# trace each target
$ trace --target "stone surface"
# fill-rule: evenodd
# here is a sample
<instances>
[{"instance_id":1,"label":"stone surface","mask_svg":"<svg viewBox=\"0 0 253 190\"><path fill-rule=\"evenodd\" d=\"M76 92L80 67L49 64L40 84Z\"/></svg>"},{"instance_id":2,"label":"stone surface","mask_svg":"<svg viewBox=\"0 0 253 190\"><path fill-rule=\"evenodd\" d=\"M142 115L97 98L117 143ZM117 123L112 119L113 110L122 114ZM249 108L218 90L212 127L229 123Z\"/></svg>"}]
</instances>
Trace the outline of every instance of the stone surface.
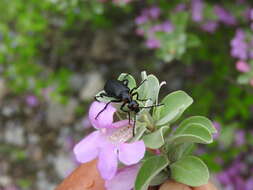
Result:
<instances>
[{"instance_id":1,"label":"stone surface","mask_svg":"<svg viewBox=\"0 0 253 190\"><path fill-rule=\"evenodd\" d=\"M96 72L92 72L86 76L86 81L83 86L80 92L80 99L83 100L89 100L93 99L96 94L103 89L104 82L101 75L100 74Z\"/></svg>"},{"instance_id":2,"label":"stone surface","mask_svg":"<svg viewBox=\"0 0 253 190\"><path fill-rule=\"evenodd\" d=\"M47 124L51 126L58 127L62 127L59 125L63 124L66 124L71 123L74 119L75 110L77 106L77 101L74 99L70 99L68 103L66 105L56 102L50 102L48 106L47 115Z\"/></svg>"}]
</instances>

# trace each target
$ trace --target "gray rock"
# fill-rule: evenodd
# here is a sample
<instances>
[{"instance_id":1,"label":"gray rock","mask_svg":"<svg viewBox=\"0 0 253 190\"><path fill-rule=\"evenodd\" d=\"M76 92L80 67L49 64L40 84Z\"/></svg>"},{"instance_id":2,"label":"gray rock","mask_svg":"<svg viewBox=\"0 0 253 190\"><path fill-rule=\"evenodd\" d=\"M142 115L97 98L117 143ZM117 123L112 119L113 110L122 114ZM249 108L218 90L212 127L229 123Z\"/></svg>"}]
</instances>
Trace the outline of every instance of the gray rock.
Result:
<instances>
[{"instance_id":1,"label":"gray rock","mask_svg":"<svg viewBox=\"0 0 253 190\"><path fill-rule=\"evenodd\" d=\"M7 88L4 80L0 78L0 104L3 98L6 94L7 92Z\"/></svg>"},{"instance_id":2,"label":"gray rock","mask_svg":"<svg viewBox=\"0 0 253 190\"><path fill-rule=\"evenodd\" d=\"M47 180L46 173L43 171L39 171L37 174L37 184L38 190L54 190L56 188L56 184L51 183L48 179Z\"/></svg>"},{"instance_id":3,"label":"gray rock","mask_svg":"<svg viewBox=\"0 0 253 190\"><path fill-rule=\"evenodd\" d=\"M78 91L82 88L85 82L85 77L83 75L77 74L73 74L75 75L71 76L70 81L70 86L71 86L73 90Z\"/></svg>"},{"instance_id":4,"label":"gray rock","mask_svg":"<svg viewBox=\"0 0 253 190\"><path fill-rule=\"evenodd\" d=\"M54 160L54 166L55 170L60 178L63 179L69 175L74 169L76 166L76 165L72 159L71 161L71 158L69 154L70 153L61 153L59 154L58 154L56 158Z\"/></svg>"},{"instance_id":5,"label":"gray rock","mask_svg":"<svg viewBox=\"0 0 253 190\"><path fill-rule=\"evenodd\" d=\"M11 180L10 176L2 175L4 176L0 176L0 186L6 186L11 185L12 180Z\"/></svg>"},{"instance_id":6,"label":"gray rock","mask_svg":"<svg viewBox=\"0 0 253 190\"><path fill-rule=\"evenodd\" d=\"M103 88L104 82L101 75L100 74L96 72L93 72L85 76L86 80L87 79L82 88L80 92L80 99L83 100L90 100L94 98L94 94L95 95Z\"/></svg>"},{"instance_id":7,"label":"gray rock","mask_svg":"<svg viewBox=\"0 0 253 190\"><path fill-rule=\"evenodd\" d=\"M24 130L21 126L15 126L15 124L11 125L8 125L4 133L4 138L6 142L10 144L22 146L25 145L25 141Z\"/></svg>"},{"instance_id":8,"label":"gray rock","mask_svg":"<svg viewBox=\"0 0 253 190\"><path fill-rule=\"evenodd\" d=\"M57 102L49 102L49 104L47 112L47 124L54 127L62 127L59 125L63 124L67 124L71 123L74 119L75 110L77 106L77 101L74 99L70 99L68 103L65 105L62 104Z\"/></svg>"}]
</instances>

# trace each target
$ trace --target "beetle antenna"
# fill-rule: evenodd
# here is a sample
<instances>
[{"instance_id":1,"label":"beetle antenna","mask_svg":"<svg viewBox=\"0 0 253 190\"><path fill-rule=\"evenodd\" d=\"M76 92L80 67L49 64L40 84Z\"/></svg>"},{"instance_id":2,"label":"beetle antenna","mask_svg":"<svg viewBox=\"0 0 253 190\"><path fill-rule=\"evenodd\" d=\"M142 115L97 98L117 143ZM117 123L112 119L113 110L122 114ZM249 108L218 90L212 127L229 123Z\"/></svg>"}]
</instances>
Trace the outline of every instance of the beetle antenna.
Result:
<instances>
[{"instance_id":1,"label":"beetle antenna","mask_svg":"<svg viewBox=\"0 0 253 190\"><path fill-rule=\"evenodd\" d=\"M138 107L141 108L151 108L161 106L165 105L163 104L157 104L159 105L155 105L143 107Z\"/></svg>"},{"instance_id":2,"label":"beetle antenna","mask_svg":"<svg viewBox=\"0 0 253 190\"><path fill-rule=\"evenodd\" d=\"M133 131L133 138L135 135L135 130L136 118L136 113L134 116Z\"/></svg>"}]
</instances>

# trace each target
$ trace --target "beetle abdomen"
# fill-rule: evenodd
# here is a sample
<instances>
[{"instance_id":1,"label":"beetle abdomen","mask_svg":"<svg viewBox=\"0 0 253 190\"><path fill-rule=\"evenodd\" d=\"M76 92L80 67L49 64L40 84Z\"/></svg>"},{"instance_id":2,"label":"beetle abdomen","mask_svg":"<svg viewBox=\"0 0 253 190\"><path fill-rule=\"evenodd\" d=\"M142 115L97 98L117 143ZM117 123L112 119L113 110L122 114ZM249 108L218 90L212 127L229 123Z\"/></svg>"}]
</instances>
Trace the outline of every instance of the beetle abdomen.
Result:
<instances>
[{"instance_id":1,"label":"beetle abdomen","mask_svg":"<svg viewBox=\"0 0 253 190\"><path fill-rule=\"evenodd\" d=\"M121 98L121 93L124 91L129 92L129 88L128 87L124 85L122 81L114 80L108 80L105 85L104 89L108 96L114 97L117 98Z\"/></svg>"}]
</instances>

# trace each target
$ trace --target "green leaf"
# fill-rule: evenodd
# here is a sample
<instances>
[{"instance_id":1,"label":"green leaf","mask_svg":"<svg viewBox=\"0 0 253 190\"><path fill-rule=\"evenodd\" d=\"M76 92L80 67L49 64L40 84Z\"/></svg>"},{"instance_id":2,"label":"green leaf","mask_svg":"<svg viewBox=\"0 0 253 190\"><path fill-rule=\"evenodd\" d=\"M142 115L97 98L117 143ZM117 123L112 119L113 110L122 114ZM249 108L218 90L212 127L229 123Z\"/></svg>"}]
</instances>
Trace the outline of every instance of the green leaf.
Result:
<instances>
[{"instance_id":1,"label":"green leaf","mask_svg":"<svg viewBox=\"0 0 253 190\"><path fill-rule=\"evenodd\" d=\"M147 190L150 183L155 176L159 174L162 170L168 166L169 162L167 158L165 156L161 155L159 156L154 156L150 158L145 161L144 162L137 175L135 183L135 190Z\"/></svg>"},{"instance_id":2,"label":"green leaf","mask_svg":"<svg viewBox=\"0 0 253 190\"><path fill-rule=\"evenodd\" d=\"M194 144L192 143L183 143L179 144L171 144L168 146L167 147L167 152L168 150L167 156L168 154L168 159L172 162L174 162L188 155L192 152L194 148Z\"/></svg>"},{"instance_id":3,"label":"green leaf","mask_svg":"<svg viewBox=\"0 0 253 190\"><path fill-rule=\"evenodd\" d=\"M163 183L167 180L169 176L168 176L167 172L163 171L162 171L158 174L151 180L150 185L151 186L155 186L159 185Z\"/></svg>"},{"instance_id":4,"label":"green leaf","mask_svg":"<svg viewBox=\"0 0 253 190\"><path fill-rule=\"evenodd\" d=\"M140 99L151 99L153 103L155 103L157 99L160 87L160 84L158 79L153 75L148 75L146 79L143 80L147 80L138 88L137 92L139 93Z\"/></svg>"},{"instance_id":5,"label":"green leaf","mask_svg":"<svg viewBox=\"0 0 253 190\"><path fill-rule=\"evenodd\" d=\"M125 73L123 73L119 75L121 76L118 77L118 80L123 81L121 80L127 79L129 81L128 86L131 90L132 88L136 87L136 82L134 78L134 77L129 74Z\"/></svg>"},{"instance_id":6,"label":"green leaf","mask_svg":"<svg viewBox=\"0 0 253 190\"><path fill-rule=\"evenodd\" d=\"M187 127L187 125L192 124L198 124L202 125L202 126L207 128L210 132L211 133L217 133L217 131L213 124L208 118L201 116L194 116L190 117L181 122L179 126L176 130L175 133L180 133L180 131L184 130L185 127Z\"/></svg>"},{"instance_id":7,"label":"green leaf","mask_svg":"<svg viewBox=\"0 0 253 190\"><path fill-rule=\"evenodd\" d=\"M159 126L164 125L168 123L172 123L176 121L189 106L193 103L193 99L186 93L182 91L176 91L174 92L169 94L162 100L162 104L164 104L165 105L156 108L154 116L155 116L156 124L157 125Z\"/></svg>"},{"instance_id":8,"label":"green leaf","mask_svg":"<svg viewBox=\"0 0 253 190\"><path fill-rule=\"evenodd\" d=\"M100 96L101 93L105 93L104 89L103 91L100 91L100 92L96 94L97 99L102 102L108 102L115 99L116 98L110 97L108 97L104 96L103 98L101 97Z\"/></svg>"},{"instance_id":9,"label":"green leaf","mask_svg":"<svg viewBox=\"0 0 253 190\"><path fill-rule=\"evenodd\" d=\"M212 136L210 132L207 128L200 124L193 123L187 124L189 125L184 126L183 130L176 130L174 134L170 139L173 143L183 143L188 142L199 143L208 144L213 142Z\"/></svg>"},{"instance_id":10,"label":"green leaf","mask_svg":"<svg viewBox=\"0 0 253 190\"><path fill-rule=\"evenodd\" d=\"M163 126L165 127L162 127L158 130L150 134L144 136L143 139L146 146L147 147L153 149L157 149L161 147L163 144L164 146L164 133L170 128L167 126Z\"/></svg>"},{"instance_id":11,"label":"green leaf","mask_svg":"<svg viewBox=\"0 0 253 190\"><path fill-rule=\"evenodd\" d=\"M208 183L209 177L209 172L207 167L204 162L200 159L196 157L192 156L187 156L175 162L170 166L171 172L171 178L178 182L194 187L203 185Z\"/></svg>"}]
</instances>

